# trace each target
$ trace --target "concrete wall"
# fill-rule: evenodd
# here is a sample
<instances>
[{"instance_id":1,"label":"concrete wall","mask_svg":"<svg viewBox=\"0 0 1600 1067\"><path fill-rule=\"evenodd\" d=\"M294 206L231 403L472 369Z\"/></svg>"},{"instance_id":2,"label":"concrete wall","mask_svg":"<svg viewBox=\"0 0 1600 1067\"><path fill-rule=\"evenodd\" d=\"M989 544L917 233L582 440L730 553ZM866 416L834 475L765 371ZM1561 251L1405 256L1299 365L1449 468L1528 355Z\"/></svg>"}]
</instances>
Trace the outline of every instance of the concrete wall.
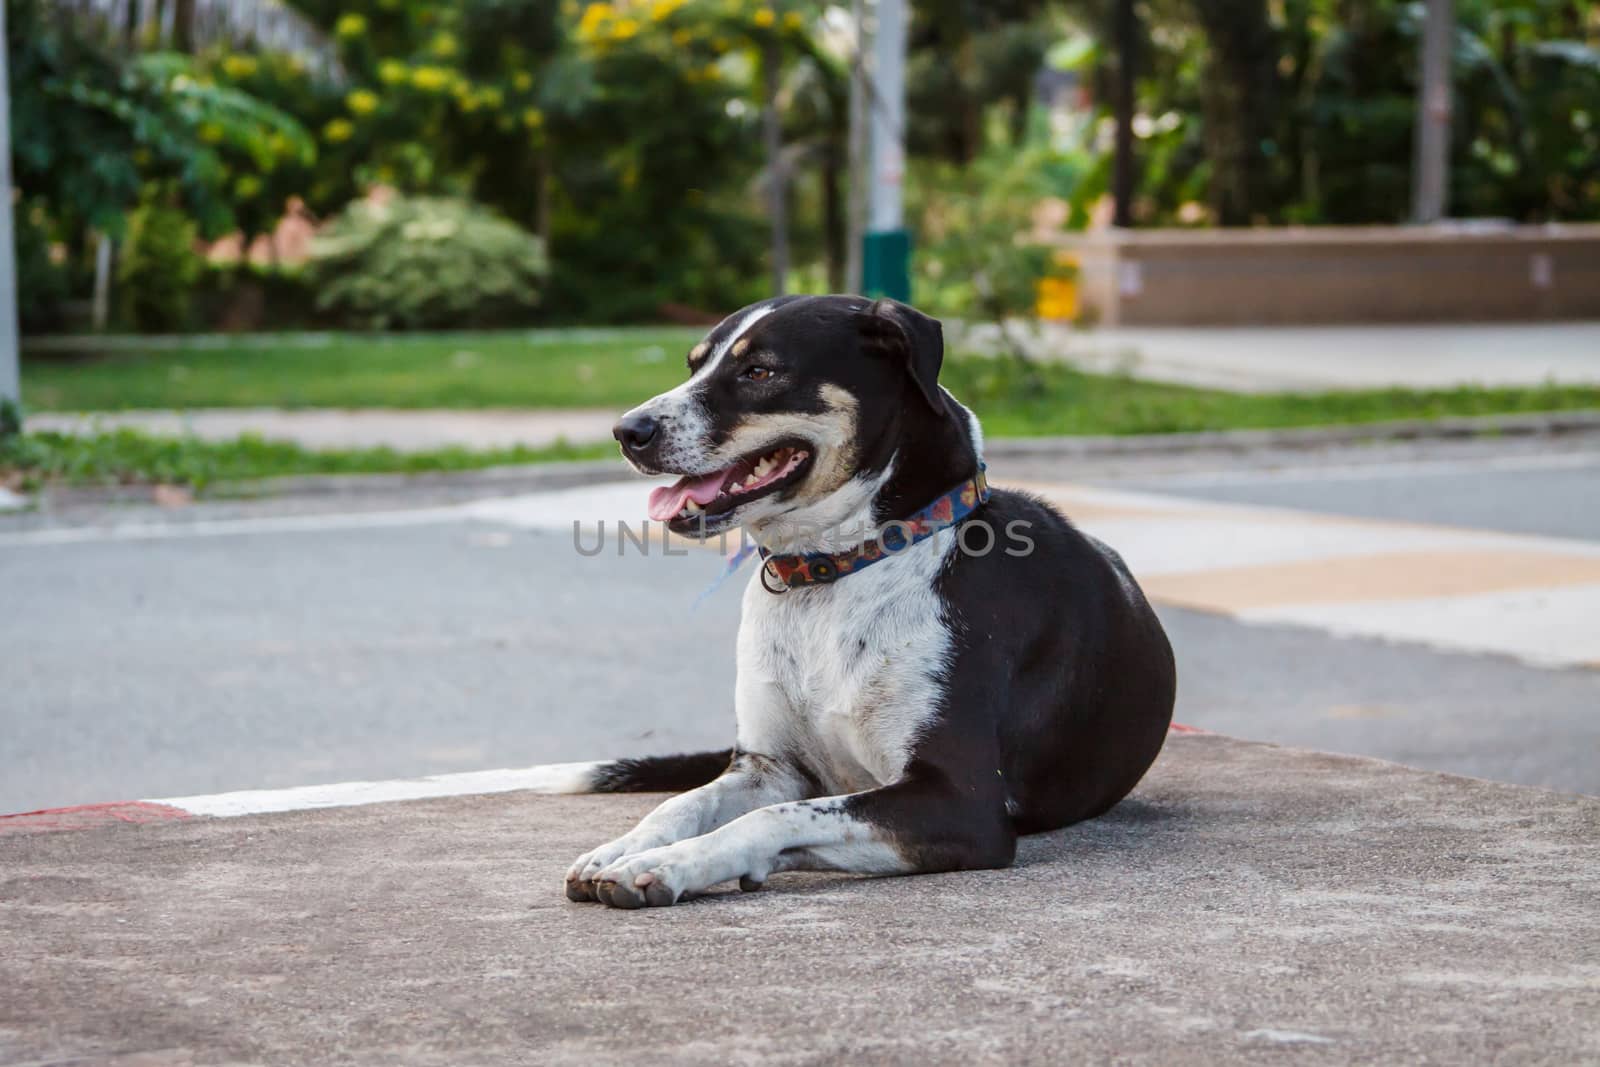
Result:
<instances>
[{"instance_id":1,"label":"concrete wall","mask_svg":"<svg viewBox=\"0 0 1600 1067\"><path fill-rule=\"evenodd\" d=\"M1600 318L1600 224L1532 226L1454 223L1427 227L1338 227L1244 230L1157 230L1113 231L1067 238L1062 244L1079 262L1082 311L1091 320L1107 326L1230 325Z\"/></svg>"}]
</instances>

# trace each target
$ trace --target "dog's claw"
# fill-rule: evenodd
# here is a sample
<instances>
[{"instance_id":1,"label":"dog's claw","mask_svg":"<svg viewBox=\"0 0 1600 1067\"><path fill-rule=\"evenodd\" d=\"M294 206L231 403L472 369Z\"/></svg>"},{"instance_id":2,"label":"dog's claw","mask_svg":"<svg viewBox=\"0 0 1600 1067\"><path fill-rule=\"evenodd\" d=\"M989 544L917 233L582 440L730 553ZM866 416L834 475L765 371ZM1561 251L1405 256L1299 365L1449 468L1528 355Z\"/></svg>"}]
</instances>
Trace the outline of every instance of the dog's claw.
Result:
<instances>
[{"instance_id":1,"label":"dog's claw","mask_svg":"<svg viewBox=\"0 0 1600 1067\"><path fill-rule=\"evenodd\" d=\"M742 892L753 892L764 888L765 884L764 880L758 880L749 874L740 876L739 885Z\"/></svg>"}]
</instances>

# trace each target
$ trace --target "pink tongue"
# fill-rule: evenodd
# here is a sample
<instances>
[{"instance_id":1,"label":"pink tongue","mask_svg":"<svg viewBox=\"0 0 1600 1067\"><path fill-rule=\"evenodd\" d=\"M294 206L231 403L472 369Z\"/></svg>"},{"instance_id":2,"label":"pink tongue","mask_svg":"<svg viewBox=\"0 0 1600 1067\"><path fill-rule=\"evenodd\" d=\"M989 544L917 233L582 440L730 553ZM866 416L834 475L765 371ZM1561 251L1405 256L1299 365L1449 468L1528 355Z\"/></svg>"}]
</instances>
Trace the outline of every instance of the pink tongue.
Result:
<instances>
[{"instance_id":1,"label":"pink tongue","mask_svg":"<svg viewBox=\"0 0 1600 1067\"><path fill-rule=\"evenodd\" d=\"M658 521L667 521L675 517L690 498L702 505L708 504L715 499L729 473L725 470L698 477L685 477L670 486L655 488L650 494L648 504L649 517Z\"/></svg>"}]
</instances>

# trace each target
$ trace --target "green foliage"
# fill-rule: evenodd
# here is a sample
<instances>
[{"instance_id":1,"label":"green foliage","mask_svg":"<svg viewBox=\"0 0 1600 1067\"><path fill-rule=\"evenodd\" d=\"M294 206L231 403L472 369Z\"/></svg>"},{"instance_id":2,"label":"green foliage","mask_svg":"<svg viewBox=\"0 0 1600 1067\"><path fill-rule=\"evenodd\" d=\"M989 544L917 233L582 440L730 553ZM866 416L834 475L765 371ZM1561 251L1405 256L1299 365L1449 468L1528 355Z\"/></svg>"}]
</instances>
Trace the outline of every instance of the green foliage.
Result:
<instances>
[{"instance_id":1,"label":"green foliage","mask_svg":"<svg viewBox=\"0 0 1600 1067\"><path fill-rule=\"evenodd\" d=\"M308 271L318 294L318 307L350 323L375 328L434 328L503 323L524 319L537 302L547 265L541 241L512 224L464 201L422 197L356 201L317 237Z\"/></svg>"},{"instance_id":2,"label":"green foliage","mask_svg":"<svg viewBox=\"0 0 1600 1067\"><path fill-rule=\"evenodd\" d=\"M1336 0L1191 0L1183 7L1155 5L1147 10L1147 42L1140 52L1140 222L1398 223L1409 217L1418 48L1424 7L1413 0L1378 0L1352 5ZM1529 221L1600 218L1600 7L1591 0L1461 0L1453 59L1452 215Z\"/></svg>"},{"instance_id":3,"label":"green foliage","mask_svg":"<svg viewBox=\"0 0 1600 1067\"><path fill-rule=\"evenodd\" d=\"M300 266L277 267L246 262L232 263L206 263L194 290L193 323L196 329L234 333L268 330L279 331L308 328L326 324L316 311L316 293L306 271Z\"/></svg>"},{"instance_id":4,"label":"green foliage","mask_svg":"<svg viewBox=\"0 0 1600 1067\"><path fill-rule=\"evenodd\" d=\"M23 423L22 411L17 403L9 398L0 398L0 444L8 439L21 435Z\"/></svg>"},{"instance_id":5,"label":"green foliage","mask_svg":"<svg viewBox=\"0 0 1600 1067\"><path fill-rule=\"evenodd\" d=\"M149 181L173 182L183 205L210 234L232 227L230 160L267 173L286 162L308 164L316 148L301 125L286 113L204 77L188 57L167 53L147 54L114 52L80 20L66 16L41 0L6 0L13 99L13 141L17 185L25 195L44 197L56 224L69 230L86 226L119 235L141 188Z\"/></svg>"},{"instance_id":6,"label":"green foliage","mask_svg":"<svg viewBox=\"0 0 1600 1067\"><path fill-rule=\"evenodd\" d=\"M1088 196L1103 189L1103 166L1092 153L1054 148L1038 114L1025 143L1013 146L1006 141L1011 120L1005 109L994 109L989 118L986 148L968 166L926 162L914 170L908 189L910 214L918 220L913 291L918 304L936 315L998 323L1013 354L1022 358L1025 350L1013 332L1016 320L1033 321L1037 307L1039 282L1048 275L1064 275L1067 269L1055 263L1053 250L1041 240L1034 214L1048 197L1074 206L1069 225L1081 225Z\"/></svg>"},{"instance_id":7,"label":"green foliage","mask_svg":"<svg viewBox=\"0 0 1600 1067\"><path fill-rule=\"evenodd\" d=\"M122 322L137 330L155 332L180 330L188 324L192 289L201 272L202 262L194 247L199 236L194 222L157 188L131 215L117 266L118 300Z\"/></svg>"},{"instance_id":8,"label":"green foliage","mask_svg":"<svg viewBox=\"0 0 1600 1067\"><path fill-rule=\"evenodd\" d=\"M18 309L23 332L36 332L56 327L60 323L62 306L68 297L69 281L67 269L53 259L50 227L42 198L18 201L14 214Z\"/></svg>"}]
</instances>

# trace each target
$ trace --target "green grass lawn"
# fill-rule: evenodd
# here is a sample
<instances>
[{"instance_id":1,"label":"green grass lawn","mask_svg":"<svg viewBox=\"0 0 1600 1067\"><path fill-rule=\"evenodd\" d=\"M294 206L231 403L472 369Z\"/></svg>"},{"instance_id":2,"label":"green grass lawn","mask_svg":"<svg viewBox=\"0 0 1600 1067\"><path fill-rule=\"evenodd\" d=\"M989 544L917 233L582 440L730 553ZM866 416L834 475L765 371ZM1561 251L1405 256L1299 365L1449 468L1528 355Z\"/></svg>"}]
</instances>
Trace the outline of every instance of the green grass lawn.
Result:
<instances>
[{"instance_id":1,"label":"green grass lawn","mask_svg":"<svg viewBox=\"0 0 1600 1067\"><path fill-rule=\"evenodd\" d=\"M357 335L251 336L160 345L115 339L91 354L24 351L24 399L32 410L99 410L244 406L425 408L524 407L599 407L620 411L684 379L683 355L700 330L654 328L374 337ZM1128 434L1325 425L1398 419L1600 408L1600 387L1551 385L1521 388L1394 389L1312 394L1240 394L1085 373L1057 364L1041 365L1032 376L1010 360L954 355L946 360L942 381L978 412L989 435ZM26 482L168 481L197 485L293 473L450 470L611 454L607 446L473 452L457 449L402 454L386 449L322 452L248 438L221 444L152 438L126 431L74 438L32 433L0 444L0 477Z\"/></svg>"},{"instance_id":2,"label":"green grass lawn","mask_svg":"<svg viewBox=\"0 0 1600 1067\"><path fill-rule=\"evenodd\" d=\"M26 405L34 411L212 407L549 408L594 407L622 410L684 379L684 354L702 332L694 329L640 328L593 330L553 330L388 337L353 334L261 335L193 341L158 347L127 338L104 342L97 354L43 353L24 346L23 387ZM1083 373L1055 364L1039 367L1038 382L1029 382L1011 361L956 356L947 359L942 379L958 397L976 409L993 435L1160 432L1328 424L1405 418L1600 407L1600 387L1461 388L1423 391L1402 389L1314 394L1240 394Z\"/></svg>"},{"instance_id":3,"label":"green grass lawn","mask_svg":"<svg viewBox=\"0 0 1600 1067\"><path fill-rule=\"evenodd\" d=\"M704 331L669 328L525 331L388 337L355 334L261 335L143 348L122 341L94 356L36 351L23 344L23 395L30 411L214 407L383 407L387 408L594 407L625 409L682 379L686 352Z\"/></svg>"}]
</instances>

